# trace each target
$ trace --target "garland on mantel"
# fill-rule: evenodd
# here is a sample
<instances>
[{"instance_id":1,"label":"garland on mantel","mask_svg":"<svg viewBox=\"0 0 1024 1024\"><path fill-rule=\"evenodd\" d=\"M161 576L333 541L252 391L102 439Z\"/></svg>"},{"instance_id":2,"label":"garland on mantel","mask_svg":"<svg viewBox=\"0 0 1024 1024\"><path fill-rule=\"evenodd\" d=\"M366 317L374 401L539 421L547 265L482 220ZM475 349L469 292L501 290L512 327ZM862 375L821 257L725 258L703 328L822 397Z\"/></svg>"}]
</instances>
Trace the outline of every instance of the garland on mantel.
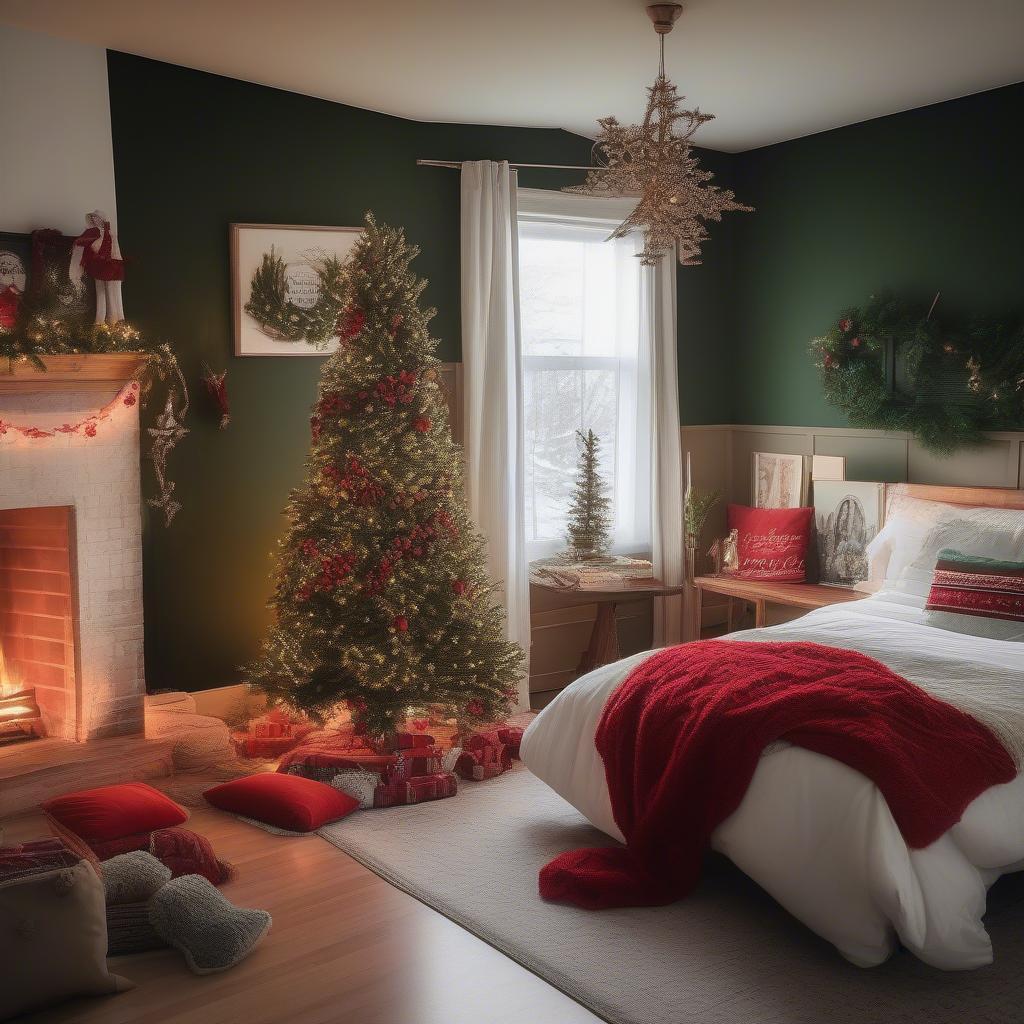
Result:
<instances>
[{"instance_id":1,"label":"garland on mantel","mask_svg":"<svg viewBox=\"0 0 1024 1024\"><path fill-rule=\"evenodd\" d=\"M931 452L947 455L961 446L980 443L984 431L1024 425L1024 328L988 319L963 326L942 322L931 309L910 306L887 293L871 297L865 307L845 309L828 333L811 341L811 353L821 374L826 400L847 414L853 426L911 433Z\"/></svg>"},{"instance_id":2,"label":"garland on mantel","mask_svg":"<svg viewBox=\"0 0 1024 1024\"><path fill-rule=\"evenodd\" d=\"M47 429L31 425L24 425L0 418L0 438L13 432L27 438L36 439L53 438L60 434L69 435L79 435L91 438L96 436L99 424L108 419L118 406L132 407L137 404L140 390L140 383L136 380L131 380L121 388L117 395L97 411L76 422L65 422L59 426Z\"/></svg>"},{"instance_id":3,"label":"garland on mantel","mask_svg":"<svg viewBox=\"0 0 1024 1024\"><path fill-rule=\"evenodd\" d=\"M64 424L52 431L34 427L6 426L28 437L52 437L59 433L82 433L88 437L95 436L96 424L107 417L120 400L129 405L140 399L145 402L153 388L154 378L166 386L164 407L146 431L150 438L149 450L157 486L157 497L147 498L147 504L163 512L165 526L169 526L182 505L172 496L176 485L166 477L167 456L189 431L183 424L189 408L188 388L175 355L169 345L146 341L139 330L124 320L114 324L88 322L78 313L66 314L61 292L50 276L43 285L23 298L16 324L9 328L0 328L0 359L6 358L10 363L27 362L40 372L46 372L45 356L80 354L140 354L148 357L134 377L112 401L77 424Z\"/></svg>"}]
</instances>

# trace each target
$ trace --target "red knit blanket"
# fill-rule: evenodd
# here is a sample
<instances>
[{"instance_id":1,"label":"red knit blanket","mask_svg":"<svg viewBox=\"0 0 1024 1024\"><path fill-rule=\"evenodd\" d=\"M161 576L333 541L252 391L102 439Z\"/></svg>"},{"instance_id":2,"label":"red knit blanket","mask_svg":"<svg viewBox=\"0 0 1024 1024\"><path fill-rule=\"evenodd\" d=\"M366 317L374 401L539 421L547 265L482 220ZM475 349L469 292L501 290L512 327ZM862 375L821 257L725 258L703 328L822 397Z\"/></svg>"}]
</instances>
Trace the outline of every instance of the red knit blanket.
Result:
<instances>
[{"instance_id":1,"label":"red knit blanket","mask_svg":"<svg viewBox=\"0 0 1024 1024\"><path fill-rule=\"evenodd\" d=\"M668 903L685 896L695 885L713 830L740 805L764 748L778 738L834 758L863 773L879 787L909 847L927 847L960 819L968 804L986 788L1015 778L1015 764L997 738L975 719L933 697L879 663L859 653L807 643L758 643L738 641L701 641L662 650L641 663L609 698L596 734L596 746L604 762L614 817L628 845L569 851L556 858L540 871L540 893L546 899L567 901L588 909Z\"/></svg>"}]
</instances>

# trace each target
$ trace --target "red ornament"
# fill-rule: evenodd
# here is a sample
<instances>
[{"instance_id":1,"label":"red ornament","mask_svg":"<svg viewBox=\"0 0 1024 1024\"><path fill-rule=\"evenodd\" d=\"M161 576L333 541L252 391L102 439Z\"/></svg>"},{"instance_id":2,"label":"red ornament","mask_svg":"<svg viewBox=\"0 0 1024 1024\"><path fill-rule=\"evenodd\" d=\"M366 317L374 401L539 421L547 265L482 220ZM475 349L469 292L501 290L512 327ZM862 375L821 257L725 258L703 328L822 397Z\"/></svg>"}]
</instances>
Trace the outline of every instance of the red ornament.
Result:
<instances>
[{"instance_id":1,"label":"red ornament","mask_svg":"<svg viewBox=\"0 0 1024 1024\"><path fill-rule=\"evenodd\" d=\"M220 373L215 373L205 361L203 365L202 379L208 394L215 403L220 413L219 427L224 430L230 422L230 410L226 384L226 370Z\"/></svg>"},{"instance_id":2,"label":"red ornament","mask_svg":"<svg viewBox=\"0 0 1024 1024\"><path fill-rule=\"evenodd\" d=\"M858 337L854 337L850 342L851 347L855 349L860 347L861 341Z\"/></svg>"},{"instance_id":3,"label":"red ornament","mask_svg":"<svg viewBox=\"0 0 1024 1024\"><path fill-rule=\"evenodd\" d=\"M418 432L425 433L430 430L432 423L431 419L428 417L420 417L413 421L413 428Z\"/></svg>"},{"instance_id":4,"label":"red ornament","mask_svg":"<svg viewBox=\"0 0 1024 1024\"><path fill-rule=\"evenodd\" d=\"M349 342L355 339L364 329L366 319L364 311L353 305L349 305L343 312L336 323L336 332L344 342Z\"/></svg>"},{"instance_id":5,"label":"red ornament","mask_svg":"<svg viewBox=\"0 0 1024 1024\"><path fill-rule=\"evenodd\" d=\"M826 354L823 360L823 364L826 369L830 369L837 365L836 361L830 354Z\"/></svg>"},{"instance_id":6,"label":"red ornament","mask_svg":"<svg viewBox=\"0 0 1024 1024\"><path fill-rule=\"evenodd\" d=\"M408 629L408 619L404 616L397 616L394 620L394 627L399 632L406 632Z\"/></svg>"},{"instance_id":7,"label":"red ornament","mask_svg":"<svg viewBox=\"0 0 1024 1024\"><path fill-rule=\"evenodd\" d=\"M123 404L128 407L131 407L135 405L137 400L134 392L130 392L126 394L123 400Z\"/></svg>"},{"instance_id":8,"label":"red ornament","mask_svg":"<svg viewBox=\"0 0 1024 1024\"><path fill-rule=\"evenodd\" d=\"M482 718L486 712L486 707L482 700L474 698L467 703L466 708L466 712L473 717Z\"/></svg>"},{"instance_id":9,"label":"red ornament","mask_svg":"<svg viewBox=\"0 0 1024 1024\"><path fill-rule=\"evenodd\" d=\"M843 318L839 323L839 327L842 332L846 333L852 329L852 321L848 318Z\"/></svg>"},{"instance_id":10,"label":"red ornament","mask_svg":"<svg viewBox=\"0 0 1024 1024\"><path fill-rule=\"evenodd\" d=\"M461 580L456 580L452 582L452 589L456 595L462 596L467 589L465 581Z\"/></svg>"},{"instance_id":11,"label":"red ornament","mask_svg":"<svg viewBox=\"0 0 1024 1024\"><path fill-rule=\"evenodd\" d=\"M86 436L91 438L96 436L97 431L95 423L86 423L84 427L84 432ZM40 436L46 436L41 434Z\"/></svg>"}]
</instances>

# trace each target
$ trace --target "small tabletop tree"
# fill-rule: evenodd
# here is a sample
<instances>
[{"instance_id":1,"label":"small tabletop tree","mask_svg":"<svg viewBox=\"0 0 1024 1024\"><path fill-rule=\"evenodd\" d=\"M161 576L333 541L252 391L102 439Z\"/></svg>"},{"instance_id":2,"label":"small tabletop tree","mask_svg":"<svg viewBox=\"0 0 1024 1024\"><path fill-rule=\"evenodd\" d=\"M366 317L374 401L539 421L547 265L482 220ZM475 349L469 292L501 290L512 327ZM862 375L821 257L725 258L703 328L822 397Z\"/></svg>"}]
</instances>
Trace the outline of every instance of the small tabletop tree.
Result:
<instances>
[{"instance_id":1,"label":"small tabletop tree","mask_svg":"<svg viewBox=\"0 0 1024 1024\"><path fill-rule=\"evenodd\" d=\"M599 472L600 440L589 428L587 432L577 431L580 454L575 489L567 526L567 538L573 556L580 560L599 558L607 554L611 546L612 516L610 510L611 503L607 493L607 487Z\"/></svg>"},{"instance_id":2,"label":"small tabletop tree","mask_svg":"<svg viewBox=\"0 0 1024 1024\"><path fill-rule=\"evenodd\" d=\"M503 611L493 600L480 537L468 517L463 496L461 452L453 442L428 324L435 311L421 308L418 299L426 285L408 269L419 249L407 245L402 231L381 226L369 215L340 284L345 290L338 327L341 346L323 365L319 397L311 417L312 439L305 483L292 493L286 511L291 523L281 545L272 600L277 619L264 640L261 657L250 667L250 682L273 698L322 720L344 701L369 736L384 738L411 715L457 719L463 728L504 717L515 700L524 657L521 649L503 636Z\"/></svg>"}]
</instances>

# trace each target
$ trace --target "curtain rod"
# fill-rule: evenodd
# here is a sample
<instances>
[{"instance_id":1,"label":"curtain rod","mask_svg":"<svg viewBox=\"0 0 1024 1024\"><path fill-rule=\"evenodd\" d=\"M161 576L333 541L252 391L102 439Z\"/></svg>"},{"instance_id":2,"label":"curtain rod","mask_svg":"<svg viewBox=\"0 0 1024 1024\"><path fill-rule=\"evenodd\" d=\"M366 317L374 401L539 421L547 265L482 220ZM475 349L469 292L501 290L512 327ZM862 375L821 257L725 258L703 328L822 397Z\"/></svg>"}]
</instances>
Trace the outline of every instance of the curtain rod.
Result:
<instances>
[{"instance_id":1,"label":"curtain rod","mask_svg":"<svg viewBox=\"0 0 1024 1024\"><path fill-rule=\"evenodd\" d=\"M514 163L510 162L509 166L513 168L570 170L579 171L606 170L606 168L599 167L572 165L563 165L524 163ZM416 164L422 166L441 167L445 168L460 169L465 161L452 161L421 159L417 159Z\"/></svg>"}]
</instances>

